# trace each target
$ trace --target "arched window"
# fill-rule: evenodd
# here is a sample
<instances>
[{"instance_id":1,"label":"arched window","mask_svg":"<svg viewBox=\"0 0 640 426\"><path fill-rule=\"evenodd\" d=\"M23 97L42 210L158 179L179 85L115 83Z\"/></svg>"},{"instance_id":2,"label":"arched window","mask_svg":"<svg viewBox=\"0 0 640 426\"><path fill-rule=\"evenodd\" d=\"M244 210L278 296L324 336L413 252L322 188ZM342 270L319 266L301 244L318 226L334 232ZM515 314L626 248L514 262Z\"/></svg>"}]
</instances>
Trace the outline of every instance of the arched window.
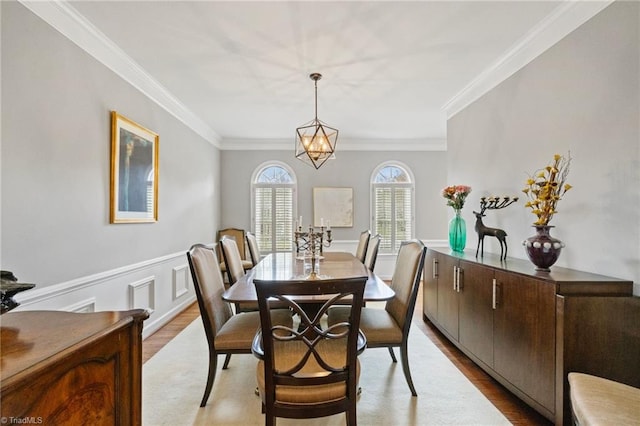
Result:
<instances>
[{"instance_id":1,"label":"arched window","mask_svg":"<svg viewBox=\"0 0 640 426\"><path fill-rule=\"evenodd\" d=\"M372 234L381 234L382 238L379 247L380 252L396 253L402 241L413 239L414 229L414 180L408 167L398 162L387 162L378 166L374 171L371 178L372 222Z\"/></svg>"},{"instance_id":2,"label":"arched window","mask_svg":"<svg viewBox=\"0 0 640 426\"><path fill-rule=\"evenodd\" d=\"M291 251L293 247L293 220L296 204L296 182L294 173L286 164L277 162L269 162L261 165L255 170L252 180L252 227L261 251L267 253L286 251Z\"/></svg>"}]
</instances>

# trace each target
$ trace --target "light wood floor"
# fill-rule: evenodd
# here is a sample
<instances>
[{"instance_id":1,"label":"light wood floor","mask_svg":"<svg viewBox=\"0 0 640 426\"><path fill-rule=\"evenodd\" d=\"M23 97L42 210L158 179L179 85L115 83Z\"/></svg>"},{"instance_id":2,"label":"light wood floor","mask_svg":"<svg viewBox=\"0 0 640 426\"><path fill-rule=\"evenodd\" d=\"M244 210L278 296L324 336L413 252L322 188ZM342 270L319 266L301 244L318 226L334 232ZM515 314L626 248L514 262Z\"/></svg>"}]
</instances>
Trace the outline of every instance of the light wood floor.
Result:
<instances>
[{"instance_id":1,"label":"light wood floor","mask_svg":"<svg viewBox=\"0 0 640 426\"><path fill-rule=\"evenodd\" d=\"M420 292L415 308L413 325L418 327L485 396L489 400L495 405L512 424L517 426L532 425L548 426L553 424L522 402L478 367L429 323L425 323L422 318L422 292ZM167 343L194 320L200 317L197 303L196 302L163 327L143 341L143 362L147 361Z\"/></svg>"}]
</instances>

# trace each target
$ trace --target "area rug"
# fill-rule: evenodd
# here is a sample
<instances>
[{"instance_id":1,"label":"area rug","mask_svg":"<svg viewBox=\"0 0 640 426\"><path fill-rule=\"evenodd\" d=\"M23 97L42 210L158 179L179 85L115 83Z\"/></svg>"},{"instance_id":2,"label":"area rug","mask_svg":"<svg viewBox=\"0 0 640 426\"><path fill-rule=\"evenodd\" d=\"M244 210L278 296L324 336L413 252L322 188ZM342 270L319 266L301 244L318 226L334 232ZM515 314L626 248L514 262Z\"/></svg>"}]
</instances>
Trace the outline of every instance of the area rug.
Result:
<instances>
[{"instance_id":1,"label":"area rug","mask_svg":"<svg viewBox=\"0 0 640 426\"><path fill-rule=\"evenodd\" d=\"M393 364L386 348L368 349L360 356L362 368L360 383L362 391L357 407L358 423L362 425L509 425L508 421L464 376L415 325L409 337L409 361L418 397L412 397L404 377L397 350L398 364ZM199 407L207 379L208 350L202 322L199 317L143 365L143 424L147 426L172 425L264 425L259 396L254 395L257 359L250 355L233 355L228 370L220 370L225 357L219 355L217 375L208 404L204 408ZM278 425L344 425L346 417L342 414L325 418L306 420L278 419Z\"/></svg>"}]
</instances>

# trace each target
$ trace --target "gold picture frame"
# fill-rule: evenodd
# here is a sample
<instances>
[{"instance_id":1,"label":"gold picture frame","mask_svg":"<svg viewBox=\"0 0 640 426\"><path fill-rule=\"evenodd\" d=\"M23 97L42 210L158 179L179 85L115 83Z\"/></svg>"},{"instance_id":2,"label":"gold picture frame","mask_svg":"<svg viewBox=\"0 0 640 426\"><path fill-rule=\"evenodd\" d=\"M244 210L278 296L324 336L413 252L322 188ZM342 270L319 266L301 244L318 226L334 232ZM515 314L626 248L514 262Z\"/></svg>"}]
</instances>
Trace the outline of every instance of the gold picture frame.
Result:
<instances>
[{"instance_id":1,"label":"gold picture frame","mask_svg":"<svg viewBox=\"0 0 640 426\"><path fill-rule=\"evenodd\" d=\"M110 191L110 223L141 223L156 222L158 218L158 177L159 135L112 110L111 115L111 168Z\"/></svg>"}]
</instances>

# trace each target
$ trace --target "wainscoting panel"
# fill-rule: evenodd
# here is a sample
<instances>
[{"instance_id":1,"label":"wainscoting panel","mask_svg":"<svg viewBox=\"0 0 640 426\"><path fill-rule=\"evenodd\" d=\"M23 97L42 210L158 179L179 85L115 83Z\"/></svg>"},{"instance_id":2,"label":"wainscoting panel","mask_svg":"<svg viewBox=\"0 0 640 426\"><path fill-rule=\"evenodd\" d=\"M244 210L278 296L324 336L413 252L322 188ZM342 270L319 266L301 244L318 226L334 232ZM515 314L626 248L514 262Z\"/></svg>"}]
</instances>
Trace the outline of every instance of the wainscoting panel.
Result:
<instances>
[{"instance_id":1,"label":"wainscoting panel","mask_svg":"<svg viewBox=\"0 0 640 426\"><path fill-rule=\"evenodd\" d=\"M190 273L189 267L186 263L178 267L173 268L173 300L177 300L189 293Z\"/></svg>"},{"instance_id":2,"label":"wainscoting panel","mask_svg":"<svg viewBox=\"0 0 640 426\"><path fill-rule=\"evenodd\" d=\"M151 276L138 281L134 283L129 284L129 309L147 309L151 314L155 309L155 277Z\"/></svg>"},{"instance_id":3,"label":"wainscoting panel","mask_svg":"<svg viewBox=\"0 0 640 426\"><path fill-rule=\"evenodd\" d=\"M21 304L15 310L60 310L76 312L112 311L121 311L136 308L150 309L150 317L144 323L143 338L147 337L168 322L196 300L186 260L185 252L179 252L87 276L40 288L36 285L34 289L19 294L14 298Z\"/></svg>"},{"instance_id":4,"label":"wainscoting panel","mask_svg":"<svg viewBox=\"0 0 640 426\"><path fill-rule=\"evenodd\" d=\"M62 309L64 311L80 313L88 313L95 312L95 305L96 301L94 297L84 300L66 307Z\"/></svg>"}]
</instances>

